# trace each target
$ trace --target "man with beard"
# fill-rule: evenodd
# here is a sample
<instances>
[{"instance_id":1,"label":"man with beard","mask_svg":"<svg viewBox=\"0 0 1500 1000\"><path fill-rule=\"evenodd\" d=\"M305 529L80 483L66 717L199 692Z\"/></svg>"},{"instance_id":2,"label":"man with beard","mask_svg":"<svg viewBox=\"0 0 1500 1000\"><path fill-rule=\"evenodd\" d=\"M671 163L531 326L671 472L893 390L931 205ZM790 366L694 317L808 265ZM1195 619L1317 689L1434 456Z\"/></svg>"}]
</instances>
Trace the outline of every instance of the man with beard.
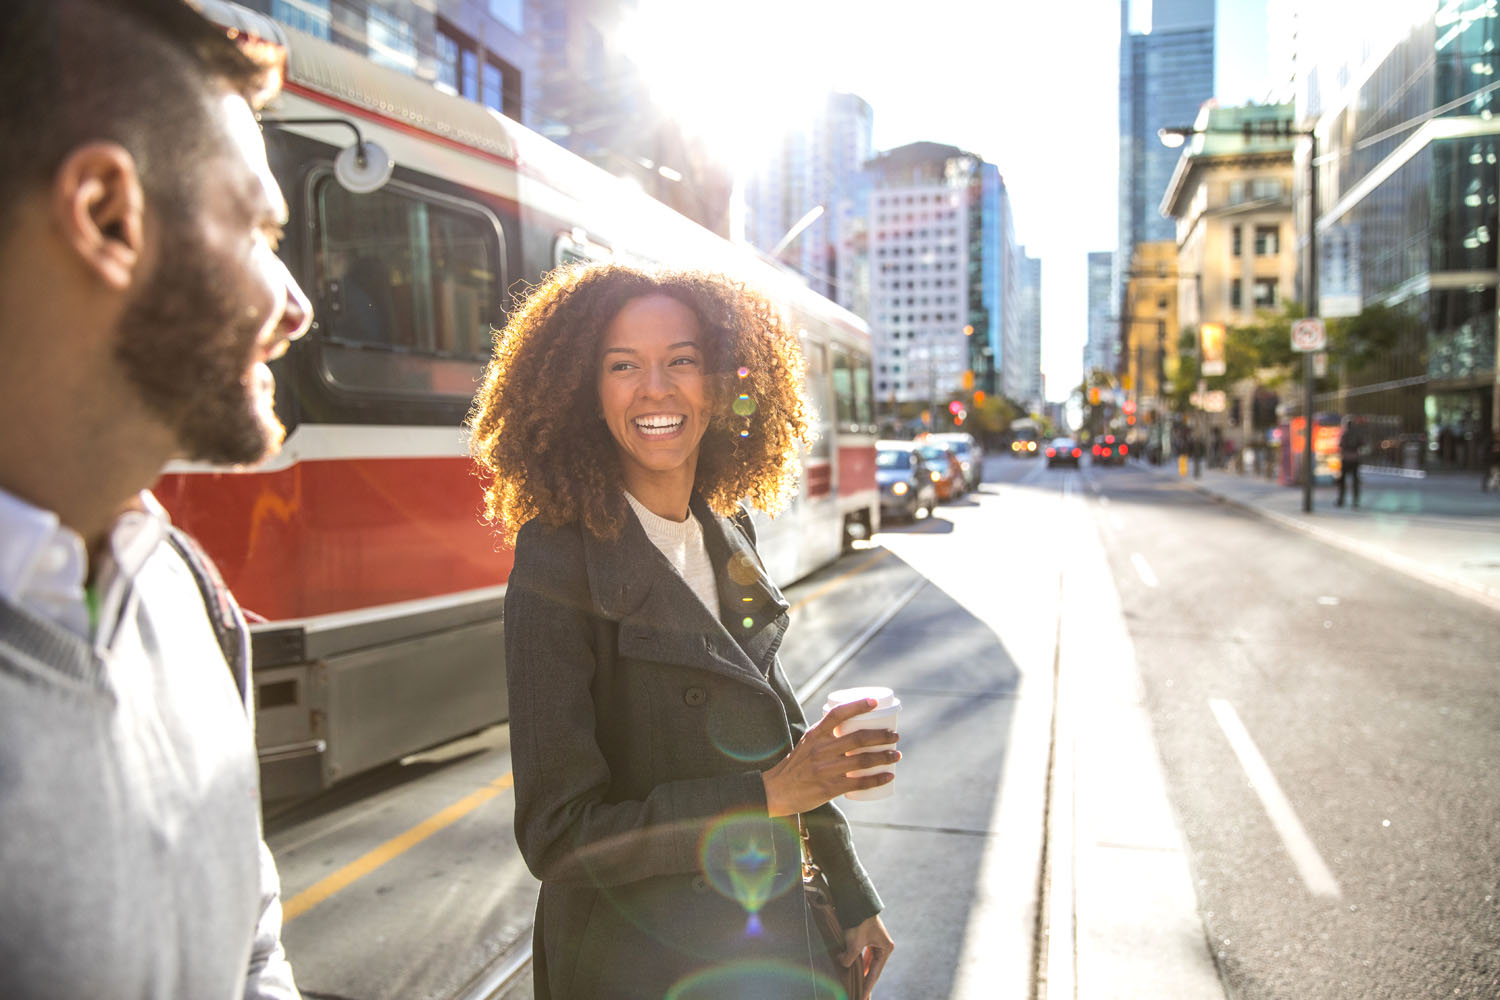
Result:
<instances>
[{"instance_id":1,"label":"man with beard","mask_svg":"<svg viewBox=\"0 0 1500 1000\"><path fill-rule=\"evenodd\" d=\"M267 363L307 329L311 309L274 251L286 205L271 174L251 104L270 81L264 67L181 0L6 0L0 9L0 460L0 996L22 998L295 998L298 994L280 943L280 902L274 865L261 839L256 763L246 703L229 668L244 627L232 605L211 619L196 571L147 489L173 457L233 465L258 462L280 445Z\"/></svg>"}]
</instances>

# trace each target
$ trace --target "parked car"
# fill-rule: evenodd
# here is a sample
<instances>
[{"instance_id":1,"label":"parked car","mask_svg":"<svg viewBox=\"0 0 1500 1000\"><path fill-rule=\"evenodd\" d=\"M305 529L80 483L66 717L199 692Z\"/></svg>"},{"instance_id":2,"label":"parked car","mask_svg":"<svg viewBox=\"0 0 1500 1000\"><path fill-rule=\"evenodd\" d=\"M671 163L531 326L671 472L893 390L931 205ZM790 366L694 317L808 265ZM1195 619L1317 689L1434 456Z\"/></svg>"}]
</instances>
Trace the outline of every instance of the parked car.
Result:
<instances>
[{"instance_id":1,"label":"parked car","mask_svg":"<svg viewBox=\"0 0 1500 1000\"><path fill-rule=\"evenodd\" d=\"M1123 465L1128 452L1128 445L1122 440L1117 439L1114 434L1105 434L1096 439L1092 446L1092 464L1097 465Z\"/></svg>"},{"instance_id":2,"label":"parked car","mask_svg":"<svg viewBox=\"0 0 1500 1000\"><path fill-rule=\"evenodd\" d=\"M938 501L933 471L927 466L913 441L877 441L876 456L876 477L879 488L882 518L914 520L919 512L924 510L930 515Z\"/></svg>"},{"instance_id":3,"label":"parked car","mask_svg":"<svg viewBox=\"0 0 1500 1000\"><path fill-rule=\"evenodd\" d=\"M1051 440L1045 451L1048 467L1065 464L1078 468L1083 453L1081 448L1074 439L1062 437Z\"/></svg>"},{"instance_id":4,"label":"parked car","mask_svg":"<svg viewBox=\"0 0 1500 1000\"><path fill-rule=\"evenodd\" d=\"M928 438L918 443L918 449L924 461L934 473L937 497L940 502L946 502L960 498L964 495L966 487L964 472L960 461L954 451L945 444Z\"/></svg>"},{"instance_id":5,"label":"parked car","mask_svg":"<svg viewBox=\"0 0 1500 1000\"><path fill-rule=\"evenodd\" d=\"M942 433L931 437L948 445L958 458L962 467L967 490L976 490L983 479L983 449L971 434L964 433Z\"/></svg>"}]
</instances>

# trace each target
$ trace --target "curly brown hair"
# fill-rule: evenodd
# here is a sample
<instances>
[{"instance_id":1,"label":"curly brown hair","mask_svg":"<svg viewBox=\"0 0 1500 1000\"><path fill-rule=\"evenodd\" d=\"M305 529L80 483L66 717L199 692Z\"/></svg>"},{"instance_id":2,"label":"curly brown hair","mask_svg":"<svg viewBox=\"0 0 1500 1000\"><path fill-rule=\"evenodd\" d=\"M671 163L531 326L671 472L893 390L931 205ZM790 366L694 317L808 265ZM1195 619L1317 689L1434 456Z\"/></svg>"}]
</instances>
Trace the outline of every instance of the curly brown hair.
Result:
<instances>
[{"instance_id":1,"label":"curly brown hair","mask_svg":"<svg viewBox=\"0 0 1500 1000\"><path fill-rule=\"evenodd\" d=\"M499 335L468 419L472 453L490 481L485 494L485 516L509 544L526 521L538 517L553 527L577 521L598 538L616 539L626 520L623 480L616 444L600 413L597 378L602 337L615 316L631 300L660 293L692 309L703 334L702 350L712 416L699 450L694 487L716 514L731 515L743 498L773 515L783 508L797 477L797 457L809 434L803 392L803 363L798 341L769 300L740 282L702 271L650 271L616 263L593 263L555 269L517 305Z\"/></svg>"}]
</instances>

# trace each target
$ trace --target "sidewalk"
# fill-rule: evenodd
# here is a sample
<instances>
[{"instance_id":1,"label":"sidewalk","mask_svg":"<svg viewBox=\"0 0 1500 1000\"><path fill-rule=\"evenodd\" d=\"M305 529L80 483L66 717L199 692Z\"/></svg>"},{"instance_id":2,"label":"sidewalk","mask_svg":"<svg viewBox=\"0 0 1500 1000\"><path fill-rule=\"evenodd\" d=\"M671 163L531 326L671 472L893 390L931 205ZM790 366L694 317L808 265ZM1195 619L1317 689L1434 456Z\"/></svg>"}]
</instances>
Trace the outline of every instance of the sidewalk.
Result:
<instances>
[{"instance_id":1,"label":"sidewalk","mask_svg":"<svg viewBox=\"0 0 1500 1000\"><path fill-rule=\"evenodd\" d=\"M1101 559L1081 559L1070 576L1062 606L1092 608L1086 627L1060 629L1043 900L1045 936L1036 995L1049 1000L1221 1000L1227 996L1205 939L1185 843L1169 800L1134 659L1119 652L1131 648L1108 568ZM1418 479L1374 471L1362 475L1361 507L1335 507L1336 487L1315 487L1311 514L1302 512L1302 488L1204 466L1199 477L1179 476L1176 464L1156 466L1132 462L1130 468L1168 480L1399 572L1500 611L1500 494L1481 492L1477 474L1440 474Z\"/></svg>"},{"instance_id":2,"label":"sidewalk","mask_svg":"<svg viewBox=\"0 0 1500 1000\"><path fill-rule=\"evenodd\" d=\"M1362 470L1361 507L1335 507L1336 486L1315 486L1311 514L1302 511L1303 492L1300 486L1282 486L1271 480L1203 466L1200 477L1179 476L1176 464L1131 466L1176 481L1197 491L1434 585L1500 611L1500 494L1480 491L1478 473L1436 473L1417 479L1375 469Z\"/></svg>"}]
</instances>

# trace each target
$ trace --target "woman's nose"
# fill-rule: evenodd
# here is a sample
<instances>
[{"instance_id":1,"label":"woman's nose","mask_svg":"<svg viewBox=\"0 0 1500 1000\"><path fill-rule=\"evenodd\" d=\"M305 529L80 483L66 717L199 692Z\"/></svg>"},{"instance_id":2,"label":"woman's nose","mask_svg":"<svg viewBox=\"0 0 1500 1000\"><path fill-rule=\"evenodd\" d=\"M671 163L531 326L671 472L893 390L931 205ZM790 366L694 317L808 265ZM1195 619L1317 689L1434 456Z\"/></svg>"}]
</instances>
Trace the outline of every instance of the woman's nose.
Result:
<instances>
[{"instance_id":1,"label":"woman's nose","mask_svg":"<svg viewBox=\"0 0 1500 1000\"><path fill-rule=\"evenodd\" d=\"M671 383L665 366L649 365L646 369L646 374L643 381L642 390L645 395L655 398L671 394Z\"/></svg>"}]
</instances>

